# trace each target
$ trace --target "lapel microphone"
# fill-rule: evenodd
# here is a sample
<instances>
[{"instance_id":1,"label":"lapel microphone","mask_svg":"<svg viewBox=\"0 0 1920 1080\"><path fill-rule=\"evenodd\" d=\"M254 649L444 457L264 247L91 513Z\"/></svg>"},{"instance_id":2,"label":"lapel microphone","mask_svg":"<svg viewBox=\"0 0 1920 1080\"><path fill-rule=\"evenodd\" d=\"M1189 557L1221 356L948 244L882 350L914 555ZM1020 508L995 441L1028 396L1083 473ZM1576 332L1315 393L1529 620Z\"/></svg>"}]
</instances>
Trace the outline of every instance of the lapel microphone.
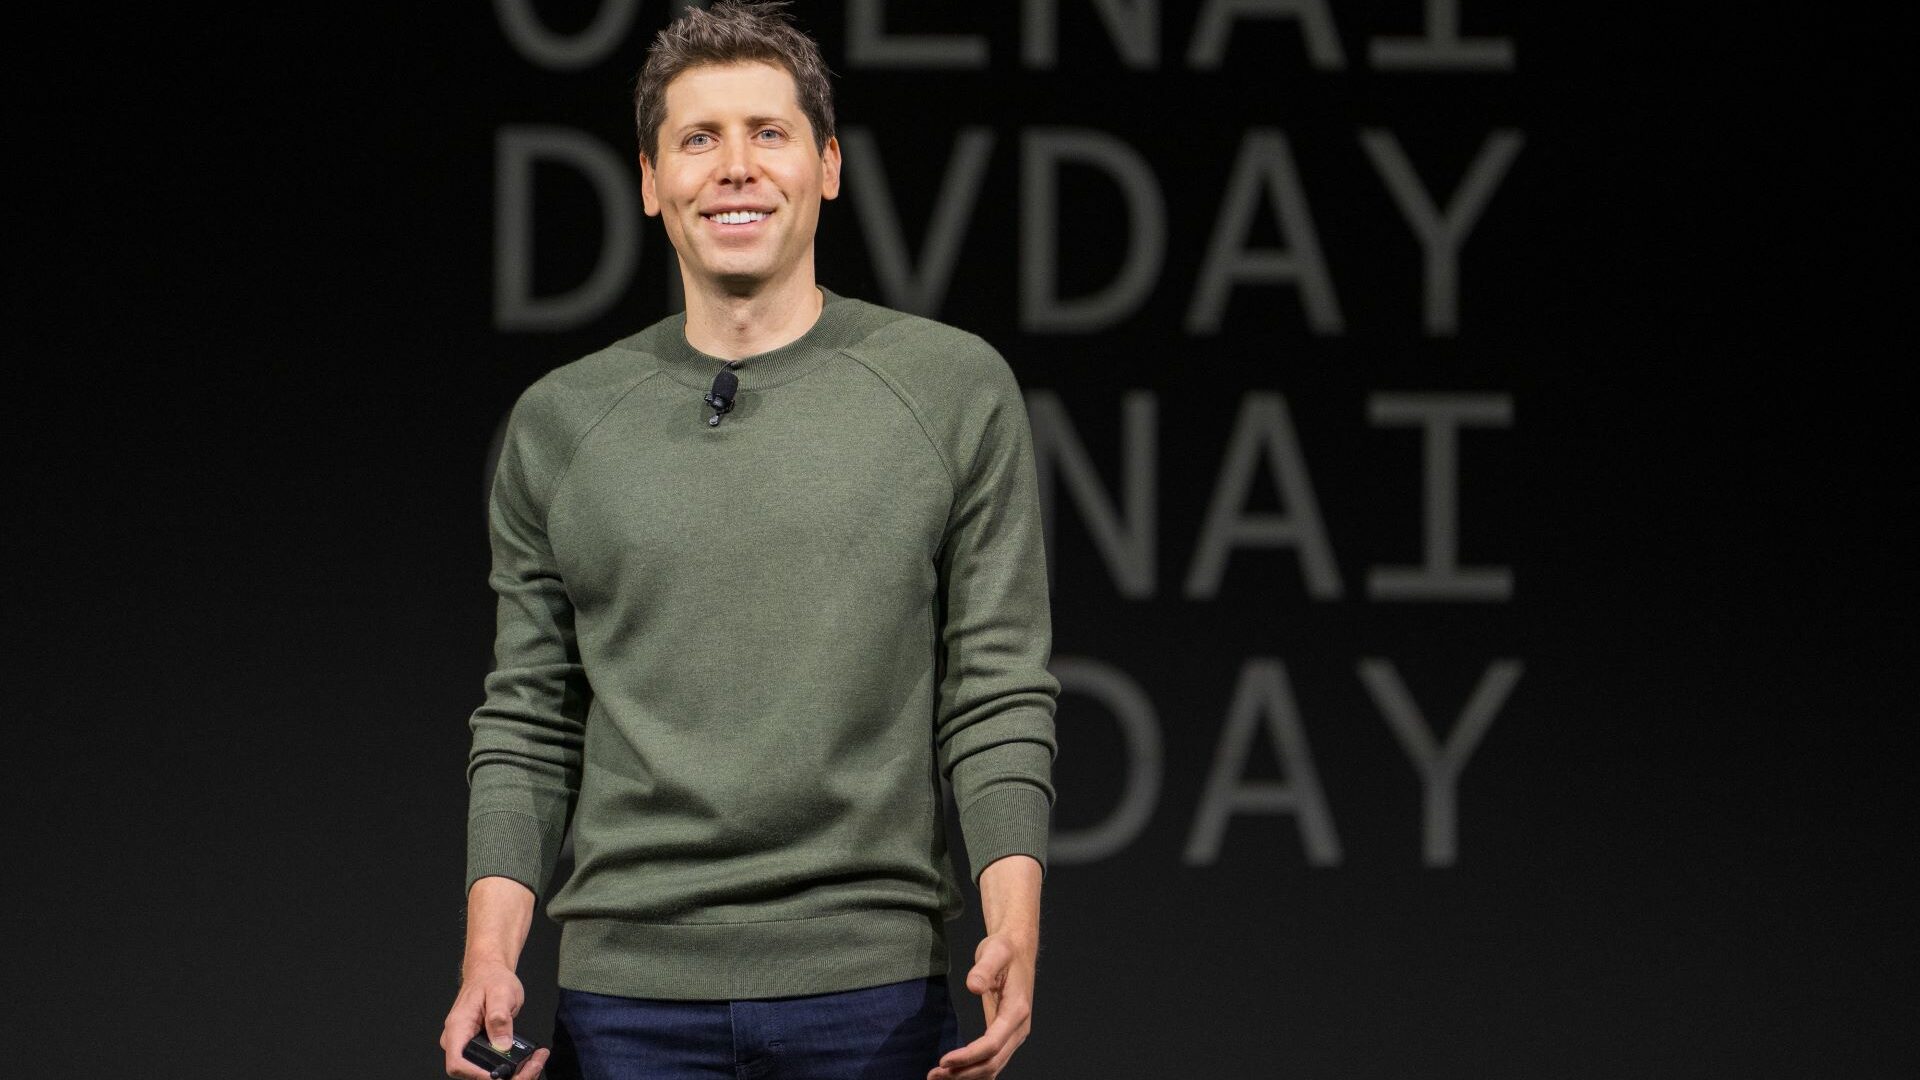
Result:
<instances>
[{"instance_id":1,"label":"lapel microphone","mask_svg":"<svg viewBox=\"0 0 1920 1080\"><path fill-rule=\"evenodd\" d=\"M703 400L715 410L713 415L706 420L709 426L718 426L721 416L733 408L733 400L738 388L738 378L730 368L723 368L716 376L710 390L704 395Z\"/></svg>"}]
</instances>

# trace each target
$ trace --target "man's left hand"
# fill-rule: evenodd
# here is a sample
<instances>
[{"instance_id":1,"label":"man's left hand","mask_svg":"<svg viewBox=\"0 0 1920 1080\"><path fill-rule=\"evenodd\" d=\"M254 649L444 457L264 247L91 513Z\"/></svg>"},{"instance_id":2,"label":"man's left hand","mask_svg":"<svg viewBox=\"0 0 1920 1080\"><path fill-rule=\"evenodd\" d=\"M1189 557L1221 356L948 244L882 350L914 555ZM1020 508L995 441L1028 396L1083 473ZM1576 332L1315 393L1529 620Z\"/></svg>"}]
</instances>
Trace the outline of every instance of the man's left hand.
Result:
<instances>
[{"instance_id":1,"label":"man's left hand","mask_svg":"<svg viewBox=\"0 0 1920 1080\"><path fill-rule=\"evenodd\" d=\"M985 936L976 950L976 962L965 979L967 990L981 997L987 1028L980 1038L943 1056L927 1080L994 1080L1018 1047L1030 1033L1038 944L1037 939L1004 932Z\"/></svg>"}]
</instances>

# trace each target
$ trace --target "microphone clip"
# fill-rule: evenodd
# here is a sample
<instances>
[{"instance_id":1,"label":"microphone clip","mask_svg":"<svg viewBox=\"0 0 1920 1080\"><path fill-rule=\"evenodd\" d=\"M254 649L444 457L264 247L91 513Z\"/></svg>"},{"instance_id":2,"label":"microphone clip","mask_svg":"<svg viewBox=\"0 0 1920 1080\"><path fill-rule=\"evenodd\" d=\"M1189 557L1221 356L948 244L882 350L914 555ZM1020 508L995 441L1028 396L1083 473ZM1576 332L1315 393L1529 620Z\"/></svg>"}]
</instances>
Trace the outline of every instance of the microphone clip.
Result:
<instances>
[{"instance_id":1,"label":"microphone clip","mask_svg":"<svg viewBox=\"0 0 1920 1080\"><path fill-rule=\"evenodd\" d=\"M738 379L730 369L723 369L717 376L711 389L703 395L703 401L715 410L707 421L708 427L717 426L721 416L732 410L738 386Z\"/></svg>"}]
</instances>

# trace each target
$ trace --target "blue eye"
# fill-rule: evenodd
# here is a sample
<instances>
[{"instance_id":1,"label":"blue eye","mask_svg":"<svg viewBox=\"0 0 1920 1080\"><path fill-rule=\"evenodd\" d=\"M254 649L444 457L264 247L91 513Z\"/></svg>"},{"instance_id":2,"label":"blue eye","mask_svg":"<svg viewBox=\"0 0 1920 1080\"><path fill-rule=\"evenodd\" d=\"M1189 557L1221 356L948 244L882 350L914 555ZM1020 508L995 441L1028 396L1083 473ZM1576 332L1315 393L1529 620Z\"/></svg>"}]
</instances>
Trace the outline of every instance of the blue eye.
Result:
<instances>
[{"instance_id":1,"label":"blue eye","mask_svg":"<svg viewBox=\"0 0 1920 1080\"><path fill-rule=\"evenodd\" d=\"M781 133L776 129L768 128L766 129L762 129L759 134L763 135L770 134L774 135L777 139Z\"/></svg>"},{"instance_id":2,"label":"blue eye","mask_svg":"<svg viewBox=\"0 0 1920 1080\"><path fill-rule=\"evenodd\" d=\"M688 145L694 144L694 140L708 138L708 136L703 133L696 133L686 140Z\"/></svg>"}]
</instances>

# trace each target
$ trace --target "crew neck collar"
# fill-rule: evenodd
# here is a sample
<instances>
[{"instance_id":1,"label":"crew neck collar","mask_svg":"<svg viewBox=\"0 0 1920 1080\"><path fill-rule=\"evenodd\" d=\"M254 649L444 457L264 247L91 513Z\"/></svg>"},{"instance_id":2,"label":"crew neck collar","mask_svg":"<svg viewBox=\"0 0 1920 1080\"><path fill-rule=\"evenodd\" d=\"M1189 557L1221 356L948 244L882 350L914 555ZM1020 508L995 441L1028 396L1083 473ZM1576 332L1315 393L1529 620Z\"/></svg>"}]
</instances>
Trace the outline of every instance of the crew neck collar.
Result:
<instances>
[{"instance_id":1,"label":"crew neck collar","mask_svg":"<svg viewBox=\"0 0 1920 1080\"><path fill-rule=\"evenodd\" d=\"M816 285L823 297L822 308L814 323L797 339L768 351L729 361L694 348L686 338L686 312L682 310L661 323L651 344L667 375L685 385L706 391L719 371L729 367L739 376L741 387L748 390L766 389L792 380L808 372L849 343L854 326L852 304L823 285Z\"/></svg>"}]
</instances>

